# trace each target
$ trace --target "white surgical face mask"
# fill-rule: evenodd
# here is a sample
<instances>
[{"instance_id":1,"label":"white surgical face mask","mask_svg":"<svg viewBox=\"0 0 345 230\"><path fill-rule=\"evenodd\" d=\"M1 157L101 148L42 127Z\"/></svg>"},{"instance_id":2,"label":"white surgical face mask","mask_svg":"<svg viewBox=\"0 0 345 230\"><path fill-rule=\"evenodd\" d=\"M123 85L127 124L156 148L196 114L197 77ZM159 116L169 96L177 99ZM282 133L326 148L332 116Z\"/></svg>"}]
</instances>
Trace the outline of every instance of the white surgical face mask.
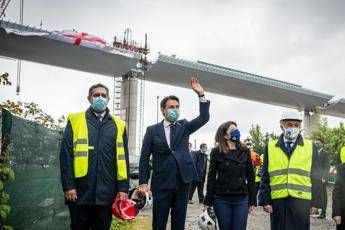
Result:
<instances>
[{"instance_id":1,"label":"white surgical face mask","mask_svg":"<svg viewBox=\"0 0 345 230\"><path fill-rule=\"evenodd\" d=\"M284 137L289 140L293 140L296 139L300 132L300 128L286 128L288 129L284 129Z\"/></svg>"}]
</instances>

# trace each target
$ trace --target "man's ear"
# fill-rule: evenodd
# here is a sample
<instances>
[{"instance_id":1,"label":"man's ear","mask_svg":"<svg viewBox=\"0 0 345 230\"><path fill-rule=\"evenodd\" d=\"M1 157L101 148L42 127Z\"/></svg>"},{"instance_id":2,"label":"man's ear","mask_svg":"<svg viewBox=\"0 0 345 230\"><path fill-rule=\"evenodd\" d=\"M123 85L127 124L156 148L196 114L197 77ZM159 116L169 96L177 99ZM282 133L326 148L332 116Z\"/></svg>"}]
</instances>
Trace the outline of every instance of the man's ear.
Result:
<instances>
[{"instance_id":1,"label":"man's ear","mask_svg":"<svg viewBox=\"0 0 345 230\"><path fill-rule=\"evenodd\" d=\"M87 99L90 103L91 104L92 103L91 99L92 99L90 95L86 97L88 98Z\"/></svg>"},{"instance_id":2,"label":"man's ear","mask_svg":"<svg viewBox=\"0 0 345 230\"><path fill-rule=\"evenodd\" d=\"M280 124L280 127L283 132L284 130L284 128L282 124Z\"/></svg>"}]
</instances>

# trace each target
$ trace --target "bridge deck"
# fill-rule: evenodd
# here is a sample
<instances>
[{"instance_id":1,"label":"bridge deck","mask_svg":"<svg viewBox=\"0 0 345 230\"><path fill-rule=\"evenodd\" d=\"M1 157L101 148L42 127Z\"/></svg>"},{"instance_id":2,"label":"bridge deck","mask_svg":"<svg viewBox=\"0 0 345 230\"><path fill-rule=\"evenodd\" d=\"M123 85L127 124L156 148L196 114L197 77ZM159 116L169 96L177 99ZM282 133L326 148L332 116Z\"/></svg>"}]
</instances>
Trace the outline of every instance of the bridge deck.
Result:
<instances>
[{"instance_id":1,"label":"bridge deck","mask_svg":"<svg viewBox=\"0 0 345 230\"><path fill-rule=\"evenodd\" d=\"M219 94L246 99L269 104L302 110L312 110L327 103L334 96L307 89L302 86L236 70L200 61L194 62L164 55L160 55L157 61L150 64L150 68L147 72L145 80L166 84L182 87L189 87L186 83L191 75L196 74L200 80L208 91ZM127 56L123 55L71 44L49 38L49 36L25 36L15 33L7 33L4 28L18 31L34 33L45 33L49 35L51 32L0 20L0 55L35 62L67 68L109 76L121 76L136 66L139 59L138 55ZM345 117L345 100L343 99L338 103L329 107L321 111L325 114L340 117Z\"/></svg>"}]
</instances>

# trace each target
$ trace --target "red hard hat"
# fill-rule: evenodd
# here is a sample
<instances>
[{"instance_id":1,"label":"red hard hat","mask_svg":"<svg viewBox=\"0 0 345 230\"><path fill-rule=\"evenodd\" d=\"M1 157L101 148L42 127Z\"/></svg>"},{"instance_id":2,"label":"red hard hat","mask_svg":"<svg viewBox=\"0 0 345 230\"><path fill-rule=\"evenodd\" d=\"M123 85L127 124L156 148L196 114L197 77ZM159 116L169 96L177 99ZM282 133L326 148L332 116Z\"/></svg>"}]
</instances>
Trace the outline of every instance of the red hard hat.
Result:
<instances>
[{"instance_id":1,"label":"red hard hat","mask_svg":"<svg viewBox=\"0 0 345 230\"><path fill-rule=\"evenodd\" d=\"M114 215L116 217L123 220L133 220L136 216L138 214L138 210L136 204L133 200L128 199L120 200L119 196L116 196L115 200L112 206L112 212Z\"/></svg>"}]
</instances>

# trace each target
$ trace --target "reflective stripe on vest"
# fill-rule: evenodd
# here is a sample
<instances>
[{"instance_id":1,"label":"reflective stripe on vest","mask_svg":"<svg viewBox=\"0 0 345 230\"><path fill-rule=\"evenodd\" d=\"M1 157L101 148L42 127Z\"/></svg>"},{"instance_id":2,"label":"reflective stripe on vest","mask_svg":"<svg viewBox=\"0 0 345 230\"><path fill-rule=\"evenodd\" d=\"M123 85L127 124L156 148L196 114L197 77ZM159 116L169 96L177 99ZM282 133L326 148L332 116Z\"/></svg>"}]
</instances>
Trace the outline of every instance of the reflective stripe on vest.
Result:
<instances>
[{"instance_id":1,"label":"reflective stripe on vest","mask_svg":"<svg viewBox=\"0 0 345 230\"><path fill-rule=\"evenodd\" d=\"M304 146L297 145L294 151L289 159L280 147L276 146L277 140L270 142L268 146L268 170L270 179L271 195L271 199L285 198L289 196L304 199L311 200L312 197L311 192L311 186L312 186L310 177L311 173L312 155L312 142L308 140L304 140Z\"/></svg>"},{"instance_id":2,"label":"reflective stripe on vest","mask_svg":"<svg viewBox=\"0 0 345 230\"><path fill-rule=\"evenodd\" d=\"M125 180L128 178L127 173L127 165L125 156L125 152L123 140L123 136L125 129L125 122L121 120L115 116L112 116L113 120L114 120L117 127L116 150L117 174L117 180Z\"/></svg>"},{"instance_id":3,"label":"reflective stripe on vest","mask_svg":"<svg viewBox=\"0 0 345 230\"><path fill-rule=\"evenodd\" d=\"M75 178L86 176L88 171L88 157L89 149L93 149L93 147L89 145L88 135L88 131L85 112L71 114L67 117L72 127L73 133L73 141L74 163L74 172ZM127 166L125 156L124 146L123 141L123 135L125 128L125 124L126 123L114 116L112 116L113 119L117 128L116 149L117 178L117 180L123 180L127 179Z\"/></svg>"}]
</instances>

